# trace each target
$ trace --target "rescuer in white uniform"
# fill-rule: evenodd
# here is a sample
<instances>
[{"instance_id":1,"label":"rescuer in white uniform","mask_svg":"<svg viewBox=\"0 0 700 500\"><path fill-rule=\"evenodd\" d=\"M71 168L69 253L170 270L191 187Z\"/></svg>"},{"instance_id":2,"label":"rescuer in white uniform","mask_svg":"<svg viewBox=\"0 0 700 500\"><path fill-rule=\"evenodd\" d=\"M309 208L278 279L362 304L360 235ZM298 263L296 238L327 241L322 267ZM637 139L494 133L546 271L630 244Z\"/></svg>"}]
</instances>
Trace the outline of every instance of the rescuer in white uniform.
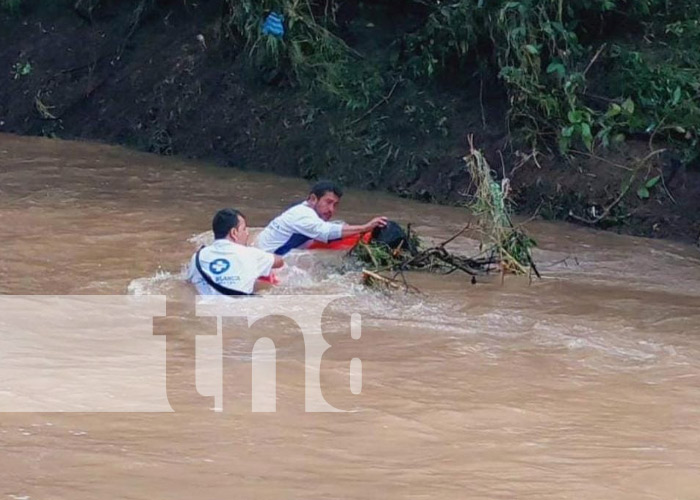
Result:
<instances>
[{"instance_id":1,"label":"rescuer in white uniform","mask_svg":"<svg viewBox=\"0 0 700 500\"><path fill-rule=\"evenodd\" d=\"M284 255L296 248L303 248L313 240L321 241L325 243L345 237L371 231L377 227L384 227L387 223L386 217L376 217L362 225L351 225L340 222L329 222L334 214L342 196L342 190L334 183L327 181L321 181L314 185L305 201L293 206L271 221L259 235L255 243L257 247L267 252L271 252L277 255Z\"/></svg>"},{"instance_id":2,"label":"rescuer in white uniform","mask_svg":"<svg viewBox=\"0 0 700 500\"><path fill-rule=\"evenodd\" d=\"M220 210L214 217L212 223L215 240L211 245L202 248L193 255L189 266L188 281L194 284L199 295L249 295L253 293L256 281L259 277L268 276L273 268L280 268L284 263L281 257L247 245L249 233L245 218L239 211L229 208Z\"/></svg>"}]
</instances>

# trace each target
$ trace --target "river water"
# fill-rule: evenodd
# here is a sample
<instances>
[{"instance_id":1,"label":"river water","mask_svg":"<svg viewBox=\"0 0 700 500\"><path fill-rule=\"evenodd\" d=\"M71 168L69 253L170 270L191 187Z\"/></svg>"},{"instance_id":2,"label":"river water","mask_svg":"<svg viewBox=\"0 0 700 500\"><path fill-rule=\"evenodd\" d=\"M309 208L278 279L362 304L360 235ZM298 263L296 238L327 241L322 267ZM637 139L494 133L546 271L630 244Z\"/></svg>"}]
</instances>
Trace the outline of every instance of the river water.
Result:
<instances>
[{"instance_id":1,"label":"river water","mask_svg":"<svg viewBox=\"0 0 700 500\"><path fill-rule=\"evenodd\" d=\"M700 499L700 253L694 247L603 233L562 224L532 222L528 227L540 244L535 256L544 277L529 284L526 279L486 280L472 286L461 276L411 275L422 295L386 294L361 288L355 272L343 272L337 257L301 255L288 267L284 284L263 294L343 294L348 297L332 308L327 337L336 337L335 354L323 363L324 398L347 413L305 413L304 408L304 345L298 330L285 319L271 318L237 336L227 336L224 345L224 412L203 406L185 372L194 293L182 280L182 267L206 235L214 211L229 205L244 211L251 226L259 226L306 192L303 181L151 156L111 146L0 135L0 293L4 295L166 295L176 362L168 389L175 413L0 413L0 498L26 499L357 498L510 498ZM445 239L465 225L465 210L417 203L373 193L348 192L337 215L355 223L380 214L409 223L427 239ZM269 335L277 347L277 413L251 412L251 349L256 338ZM363 393L355 396L348 387L350 358L362 358ZM18 359L40 359L47 339L22 344ZM359 348L349 337L349 314L362 314L362 340ZM455 252L472 250L475 242L464 235L450 245ZM0 379L0 400L12 390ZM140 382L136 372L128 381L135 389Z\"/></svg>"}]
</instances>

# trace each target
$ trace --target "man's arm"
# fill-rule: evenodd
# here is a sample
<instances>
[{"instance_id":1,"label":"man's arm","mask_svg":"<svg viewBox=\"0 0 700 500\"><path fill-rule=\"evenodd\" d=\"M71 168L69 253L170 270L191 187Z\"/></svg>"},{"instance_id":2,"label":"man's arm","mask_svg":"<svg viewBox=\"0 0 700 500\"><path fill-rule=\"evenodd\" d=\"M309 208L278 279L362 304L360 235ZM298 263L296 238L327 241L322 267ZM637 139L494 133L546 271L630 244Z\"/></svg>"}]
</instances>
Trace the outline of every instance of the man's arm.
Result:
<instances>
[{"instance_id":1,"label":"man's arm","mask_svg":"<svg viewBox=\"0 0 700 500\"><path fill-rule=\"evenodd\" d=\"M307 214L297 219L290 222L290 227L294 233L300 234L311 239L326 242L330 240L338 239L342 237L342 232L343 224L325 221L320 218L316 213L309 209Z\"/></svg>"},{"instance_id":2,"label":"man's arm","mask_svg":"<svg viewBox=\"0 0 700 500\"><path fill-rule=\"evenodd\" d=\"M341 236L343 237L363 233L371 231L377 227L383 227L387 225L387 218L383 216L379 217L375 217L365 224L361 225L353 225L343 224Z\"/></svg>"},{"instance_id":3,"label":"man's arm","mask_svg":"<svg viewBox=\"0 0 700 500\"><path fill-rule=\"evenodd\" d=\"M314 214L298 219L293 225L294 231L304 235L315 240L326 242L348 236L372 231L376 227L384 227L387 223L387 217L376 217L372 219L365 224L359 225L351 225L324 221Z\"/></svg>"},{"instance_id":4,"label":"man's arm","mask_svg":"<svg viewBox=\"0 0 700 500\"><path fill-rule=\"evenodd\" d=\"M246 247L250 253L248 254L252 259L250 263L251 266L255 266L257 277L264 277L269 276L272 270L282 267L284 265L284 261L282 257L253 247Z\"/></svg>"}]
</instances>

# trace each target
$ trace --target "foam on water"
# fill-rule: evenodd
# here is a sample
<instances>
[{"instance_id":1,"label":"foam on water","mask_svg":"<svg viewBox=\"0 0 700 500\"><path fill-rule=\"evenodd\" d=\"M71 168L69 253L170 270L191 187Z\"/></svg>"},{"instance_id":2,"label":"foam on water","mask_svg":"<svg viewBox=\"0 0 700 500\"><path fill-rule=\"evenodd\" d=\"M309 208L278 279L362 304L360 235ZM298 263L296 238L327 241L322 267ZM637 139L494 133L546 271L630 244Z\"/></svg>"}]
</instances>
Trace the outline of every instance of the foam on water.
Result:
<instances>
[{"instance_id":1,"label":"foam on water","mask_svg":"<svg viewBox=\"0 0 700 500\"><path fill-rule=\"evenodd\" d=\"M184 281L185 275L183 271L177 274L162 270L158 270L155 274L149 277L136 278L130 282L127 288L127 294L132 295L158 295L165 294L174 285Z\"/></svg>"},{"instance_id":2,"label":"foam on water","mask_svg":"<svg viewBox=\"0 0 700 500\"><path fill-rule=\"evenodd\" d=\"M187 239L187 241L193 243L193 247L196 249L204 245L208 245L212 243L214 239L212 231L207 231L200 233L196 234Z\"/></svg>"},{"instance_id":3,"label":"foam on water","mask_svg":"<svg viewBox=\"0 0 700 500\"><path fill-rule=\"evenodd\" d=\"M368 288L361 284L361 267L347 260L343 251L293 251L285 257L285 266L275 272L282 282L277 286L264 288L260 293L274 295L305 294L336 294L348 297L329 306L341 313L356 311L361 313L364 327L381 329L395 326L397 322L411 330L446 333L456 338L491 339L489 350L494 354L531 345L580 353L595 352L607 360L618 360L616 367L629 369L627 361L633 361L638 368L661 362L683 363L684 358L675 346L661 344L639 337L633 329L620 325L612 330L609 319L602 321L587 317L582 324L572 327L557 316L540 313L537 317L529 314L524 305L511 305L503 308L473 309L464 304L465 297L424 294L386 293ZM569 255L542 251L542 268L548 268L548 279L567 279L585 272L587 284L609 284L613 278L601 271L599 267L593 273L594 263L583 266ZM151 276L132 280L128 287L128 293L134 295L165 294L186 287L187 263L183 263L180 273L172 273L160 270ZM212 241L212 233L208 231L191 236L187 241L193 244L193 250ZM235 346L229 346L228 354L233 357L248 356L237 352ZM484 288L483 293L494 293L489 289ZM617 267L618 261L610 266Z\"/></svg>"}]
</instances>

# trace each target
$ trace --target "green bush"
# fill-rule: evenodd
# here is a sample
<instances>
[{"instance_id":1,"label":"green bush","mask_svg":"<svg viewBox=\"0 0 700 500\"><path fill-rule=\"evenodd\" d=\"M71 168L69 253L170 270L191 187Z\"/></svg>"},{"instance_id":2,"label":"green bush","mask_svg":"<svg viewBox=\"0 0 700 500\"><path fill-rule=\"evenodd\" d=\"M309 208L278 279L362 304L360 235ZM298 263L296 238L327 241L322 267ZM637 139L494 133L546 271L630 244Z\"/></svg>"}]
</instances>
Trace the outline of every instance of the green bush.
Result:
<instances>
[{"instance_id":1,"label":"green bush","mask_svg":"<svg viewBox=\"0 0 700 500\"><path fill-rule=\"evenodd\" d=\"M466 60L488 61L492 69L502 80L509 95L511 128L533 145L557 144L563 153L580 146L591 150L598 146L608 146L630 134L645 133L672 141L684 150L687 161L695 156L700 129L698 102L700 74L700 58L694 49L700 40L700 2L689 0L458 0L443 3L434 0L421 28L406 37L410 64L416 74L427 75L453 70ZM649 40L637 50L629 47L629 39Z\"/></svg>"},{"instance_id":2,"label":"green bush","mask_svg":"<svg viewBox=\"0 0 700 500\"><path fill-rule=\"evenodd\" d=\"M611 52L611 69L605 74L605 86L611 95L627 96L637 105L624 125L629 133L660 134L683 149L686 161L691 161L697 156L698 136L700 129L700 57L695 50L687 50L692 46L697 47L700 42L700 32L697 21L693 21L693 37L687 36L679 38L680 46L675 46L673 41L663 46L661 51L639 50L634 47L619 45L613 46Z\"/></svg>"},{"instance_id":3,"label":"green bush","mask_svg":"<svg viewBox=\"0 0 700 500\"><path fill-rule=\"evenodd\" d=\"M224 21L231 35L240 40L249 52L250 60L259 67L275 68L293 75L294 79L311 87L319 88L327 94L336 98L352 110L366 107L384 83L378 68L365 62L332 31L335 26L335 16L338 6L337 0L227 0L228 12ZM262 23L271 10L284 15L285 35L281 38L265 34L261 30Z\"/></svg>"},{"instance_id":4,"label":"green bush","mask_svg":"<svg viewBox=\"0 0 700 500\"><path fill-rule=\"evenodd\" d=\"M640 134L672 142L688 162L697 157L700 117L700 7L699 0L386 0L379 2L359 1L375 14L383 10L396 28L396 53L401 55L394 69L411 78L446 77L460 82L471 78L475 67L499 77L508 93L510 130L522 141L536 148L547 147L565 152L611 146L631 135ZM245 51L251 63L273 77L281 75L337 100L350 109L367 108L386 87L384 68L372 54L359 55L339 37L336 16L342 0L224 0L225 10L221 20L227 34ZM283 14L286 33L281 39L262 33L262 23L271 11ZM164 0L131 0L135 6L134 27L151 11L167 4ZM101 3L97 0L78 0L74 5L91 11ZM0 8L17 10L22 0L0 0Z\"/></svg>"}]
</instances>

